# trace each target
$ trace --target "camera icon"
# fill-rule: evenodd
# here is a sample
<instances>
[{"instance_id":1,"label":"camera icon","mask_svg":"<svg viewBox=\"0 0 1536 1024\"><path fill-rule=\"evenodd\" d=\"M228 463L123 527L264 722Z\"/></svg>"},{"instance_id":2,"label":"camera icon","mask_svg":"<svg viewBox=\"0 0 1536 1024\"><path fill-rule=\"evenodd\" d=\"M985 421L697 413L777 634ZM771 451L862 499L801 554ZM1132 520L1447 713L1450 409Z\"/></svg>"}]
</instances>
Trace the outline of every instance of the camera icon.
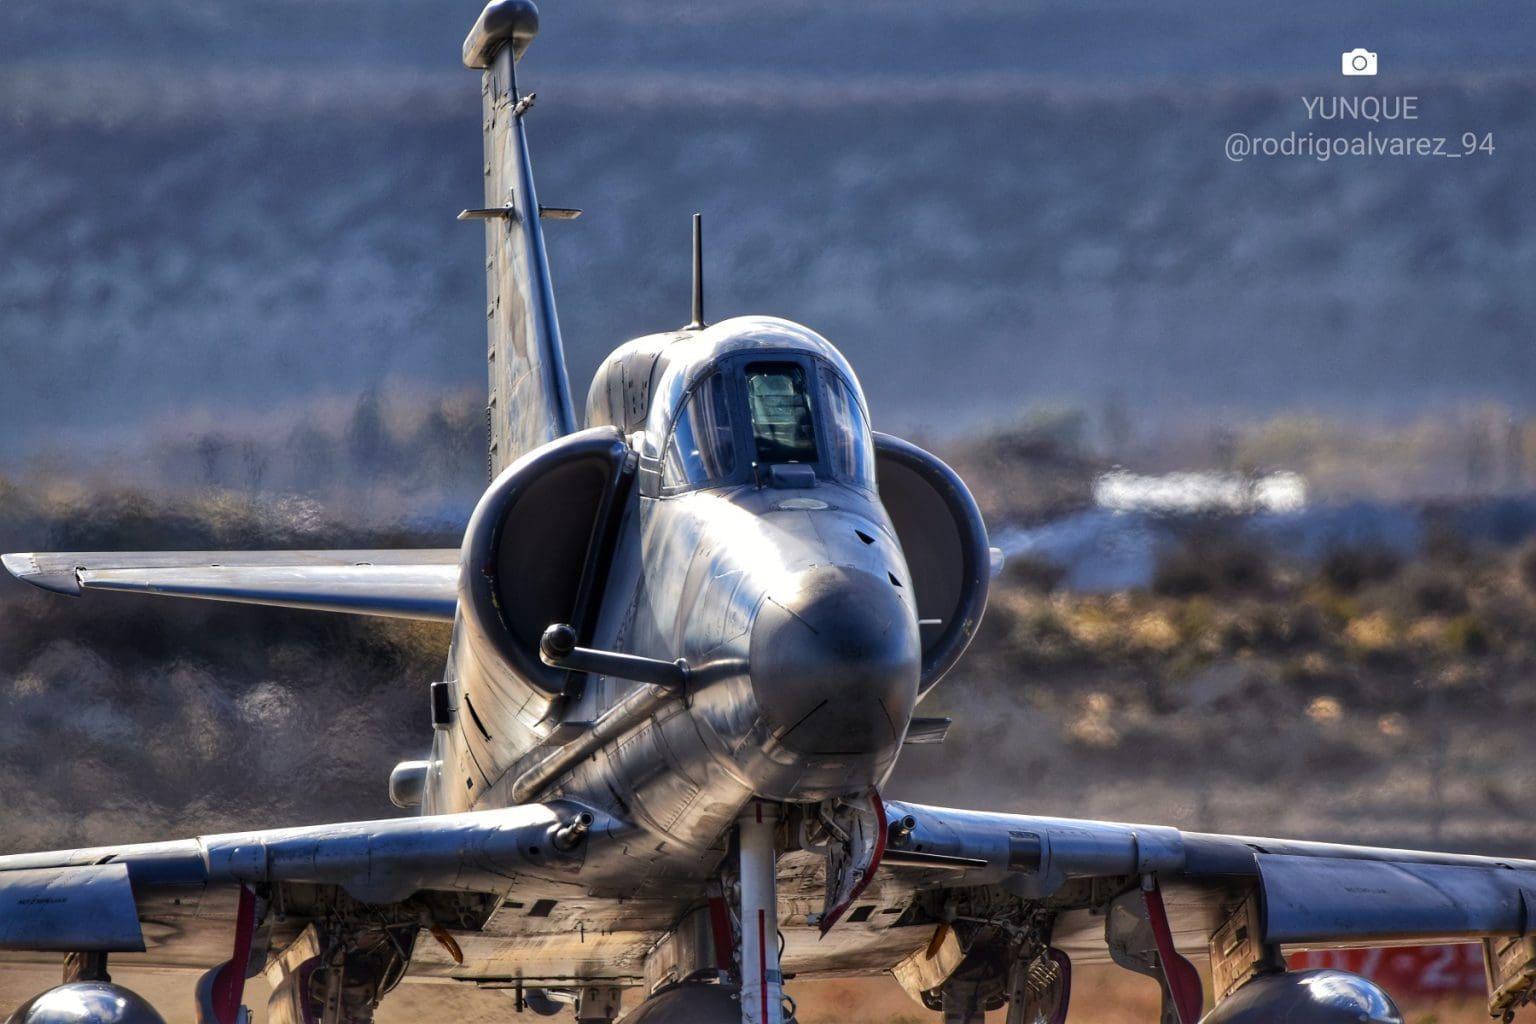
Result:
<instances>
[{"instance_id":1,"label":"camera icon","mask_svg":"<svg viewBox=\"0 0 1536 1024\"><path fill-rule=\"evenodd\" d=\"M1378 71L1378 65L1377 54L1361 47L1341 54L1341 73L1346 76L1376 76Z\"/></svg>"}]
</instances>

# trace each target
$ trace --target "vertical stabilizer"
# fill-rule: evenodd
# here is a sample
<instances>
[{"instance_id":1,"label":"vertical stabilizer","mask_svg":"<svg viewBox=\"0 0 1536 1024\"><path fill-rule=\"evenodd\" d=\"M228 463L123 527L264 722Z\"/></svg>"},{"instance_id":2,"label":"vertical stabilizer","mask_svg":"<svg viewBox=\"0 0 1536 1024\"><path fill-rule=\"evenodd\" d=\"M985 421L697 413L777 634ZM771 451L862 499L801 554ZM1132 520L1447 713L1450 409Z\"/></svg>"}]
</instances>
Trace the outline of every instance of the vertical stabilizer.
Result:
<instances>
[{"instance_id":1,"label":"vertical stabilizer","mask_svg":"<svg viewBox=\"0 0 1536 1024\"><path fill-rule=\"evenodd\" d=\"M524 453L576 429L576 425L523 123L534 97L518 94L514 67L538 31L538 12L531 0L495 0L485 8L464 43L463 55L465 66L482 70L485 209L465 211L460 218L484 218L487 242L489 406L489 469L493 478Z\"/></svg>"}]
</instances>

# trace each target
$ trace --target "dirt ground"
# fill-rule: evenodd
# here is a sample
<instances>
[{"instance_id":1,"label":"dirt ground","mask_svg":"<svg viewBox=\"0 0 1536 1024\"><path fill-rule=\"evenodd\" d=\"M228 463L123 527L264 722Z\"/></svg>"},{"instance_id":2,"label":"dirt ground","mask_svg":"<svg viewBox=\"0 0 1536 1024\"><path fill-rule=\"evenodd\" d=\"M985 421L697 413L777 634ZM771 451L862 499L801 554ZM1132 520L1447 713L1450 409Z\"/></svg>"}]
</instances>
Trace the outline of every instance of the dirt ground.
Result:
<instances>
[{"instance_id":1,"label":"dirt ground","mask_svg":"<svg viewBox=\"0 0 1536 1024\"><path fill-rule=\"evenodd\" d=\"M799 1007L799 1024L923 1024L939 1019L910 1000L892 978L865 981L804 983L793 991ZM1159 1006L1158 989L1152 981L1114 968L1086 968L1076 972L1069 1024L1156 1024ZM1474 998L1402 1004L1406 1024L1486 1024L1489 1020L1482 1000ZM989 1024L999 1024L1005 1019L1006 1010L987 1015ZM1536 1021L1536 1010L1517 1015L1517 1021Z\"/></svg>"},{"instance_id":2,"label":"dirt ground","mask_svg":"<svg viewBox=\"0 0 1536 1024\"><path fill-rule=\"evenodd\" d=\"M939 1018L912 1001L892 978L851 981L799 982L788 989L797 1002L799 1024L930 1024ZM509 1020L541 1020L516 1015L506 993L408 983L389 996L377 1015L378 1024L430 1024L450 1020L457 1024L504 1024ZM1113 968L1083 968L1076 973L1069 1024L1156 1024L1159 992L1151 981ZM190 977L122 972L116 978L151 1000L171 1024L191 1024ZM1490 1020L1480 999L1466 998L1434 1002L1402 1003L1406 1024L1485 1024ZM52 983L54 971L31 971L0 976L0 1005L14 1005ZM258 980L252 982L245 1001L252 1006L254 1024L265 1022L266 986ZM1536 1011L1525 1010L1515 1019L1524 1024L1536 1023ZM988 1015L988 1024L1002 1024L1006 1011Z\"/></svg>"}]
</instances>

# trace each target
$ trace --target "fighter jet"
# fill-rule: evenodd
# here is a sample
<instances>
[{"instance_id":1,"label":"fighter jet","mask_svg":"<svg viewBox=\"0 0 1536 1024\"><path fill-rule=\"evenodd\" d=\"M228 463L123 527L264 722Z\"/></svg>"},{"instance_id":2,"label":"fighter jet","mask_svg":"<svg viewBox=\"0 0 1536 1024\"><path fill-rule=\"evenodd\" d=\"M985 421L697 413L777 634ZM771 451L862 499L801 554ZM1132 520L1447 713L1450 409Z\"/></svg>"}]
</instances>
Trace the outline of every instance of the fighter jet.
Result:
<instances>
[{"instance_id":1,"label":"fighter jet","mask_svg":"<svg viewBox=\"0 0 1536 1024\"><path fill-rule=\"evenodd\" d=\"M902 801L884 787L905 744L942 742L948 722L919 715L920 706L962 654L983 616L992 562L985 527L966 485L934 455L873 429L856 374L834 345L807 327L764 315L705 322L696 246L693 321L624 343L602 363L580 408L568 385L540 218L573 214L539 206L524 127L534 98L519 91L518 66L539 28L530 0L494 0L468 32L463 63L483 72L485 203L461 216L485 221L489 305L489 483L458 549L414 551L44 553L3 556L14 576L62 594L115 590L453 623L444 677L423 687L431 753L394 769L389 793L415 816L0 857L0 962L62 963L62 983L27 1002L14 1021L160 1021L147 1002L110 979L113 966L184 970L199 1023L243 1021L246 979L266 974L275 1024L364 1024L398 984L428 982L507 990L509 1012L564 1013L583 1023L778 1024L793 1020L793 980L892 973L918 1004L958 1024L1005 1006L1009 1024L1066 1019L1074 965L1112 963L1158 980L1167 1024L1257 1022L1400 1022L1389 996L1368 980L1338 971L1287 971L1289 950L1436 941L1483 942L1494 1015L1529 1001L1536 972L1536 862L1182 832L1176 828L953 809ZM1208 993L1193 960L1210 960Z\"/></svg>"}]
</instances>

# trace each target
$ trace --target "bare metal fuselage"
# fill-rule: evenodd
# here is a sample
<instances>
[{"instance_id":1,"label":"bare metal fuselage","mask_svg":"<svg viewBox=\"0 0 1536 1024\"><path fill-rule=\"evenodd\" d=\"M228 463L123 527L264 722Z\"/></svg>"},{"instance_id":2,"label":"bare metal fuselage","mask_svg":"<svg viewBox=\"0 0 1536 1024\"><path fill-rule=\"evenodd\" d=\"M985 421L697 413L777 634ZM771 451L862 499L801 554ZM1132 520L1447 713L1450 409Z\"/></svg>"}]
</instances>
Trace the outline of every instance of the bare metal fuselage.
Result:
<instances>
[{"instance_id":1,"label":"bare metal fuselage","mask_svg":"<svg viewBox=\"0 0 1536 1024\"><path fill-rule=\"evenodd\" d=\"M692 492L668 498L635 497L623 520L593 641L596 646L668 661L683 658L692 669L687 692L664 703L653 716L556 779L540 798L566 797L608 812L648 833L663 877L665 860L706 860L749 798L807 802L864 791L890 774L916 701L919 651L917 617L900 546L879 497L849 486L825 483L803 490L745 487ZM448 674L460 711L453 727L436 732L426 814L508 805L517 780L549 751L546 741L560 723L528 723L516 690L500 684L480 652L460 640L453 648ZM601 676L587 681L579 698L562 708L562 722L595 723L645 684Z\"/></svg>"},{"instance_id":2,"label":"bare metal fuselage","mask_svg":"<svg viewBox=\"0 0 1536 1024\"><path fill-rule=\"evenodd\" d=\"M804 807L843 797L864 797L890 776L921 693L948 666L929 657L951 617L969 637L976 605L948 598L962 613L942 618L920 596L949 591L917 585L895 517L874 485L874 449L853 371L825 339L788 321L753 317L637 340L619 348L599 371L587 406L588 429L533 450L502 471L472 518L461 557L460 605L445 680L453 713L435 732L421 809L426 815L561 801L593 811L610 839L601 865L586 864L584 875L603 878L600 888L513 884L514 898L475 935L460 936L480 978L639 977L658 942L701 906L727 866L733 825L754 799ZM863 470L839 472L824 455L839 433L827 415L826 390L814 418L820 457L788 468L759 465L749 435L735 433L735 474L702 486L666 484L667 446L707 381L798 360L813 380L846 384ZM518 602L551 571L571 576L595 572L602 585L580 631L584 647L686 666L687 684L674 689L621 675L550 673L549 663L513 662L561 612L520 625L531 614ZM632 485L591 491L613 519L610 541L602 542L603 519L573 506L578 543L551 539L548 546L585 551L585 568L555 559L538 572L524 568L543 548L516 547L542 528L555 537L568 517L524 516L525 505L539 502L539 481L586 456L632 473ZM924 939L886 919L840 929L828 942L875 964L898 960ZM806 850L783 858L780 885L803 923L824 907L826 874L823 856ZM421 949L411 970L418 977L466 976L430 949ZM827 954L814 929L785 929L791 963L801 946ZM906 894L878 881L866 897L895 907ZM882 461L880 487L895 486L903 470ZM737 389L734 424L749 420L744 391ZM516 950L497 946L503 927L520 938Z\"/></svg>"},{"instance_id":3,"label":"bare metal fuselage","mask_svg":"<svg viewBox=\"0 0 1536 1024\"><path fill-rule=\"evenodd\" d=\"M654 713L553 779L538 799L573 801L625 826L624 839L602 867L603 893L536 886L503 913L518 941L508 946L495 916L480 934L459 936L480 978L642 977L648 954L690 908L699 907L726 859L732 825L754 797L800 803L865 792L884 781L895 764L917 697L920 657L916 608L900 543L877 494L826 481L805 490L747 486L655 498L633 495L621 526L592 643L606 649L689 663L687 692L664 698ZM424 813L493 808L516 802L518 781L556 749L547 738L571 733L560 724L598 722L649 689L619 678L591 678L555 722L527 723L517 693L496 676L494 661L463 640L461 629L447 670L460 713L435 735ZM841 928L830 940L850 956L891 963L925 940L923 929L860 927ZM803 853L783 859L780 891L803 923L822 904L825 868L819 855ZM786 929L787 962L831 951L812 928ZM423 947L412 970L416 977L464 976L436 950ZM869 897L898 906L903 893L878 884ZM546 898L548 918L532 922L524 916ZM481 764L501 765L492 778L481 776Z\"/></svg>"}]
</instances>

